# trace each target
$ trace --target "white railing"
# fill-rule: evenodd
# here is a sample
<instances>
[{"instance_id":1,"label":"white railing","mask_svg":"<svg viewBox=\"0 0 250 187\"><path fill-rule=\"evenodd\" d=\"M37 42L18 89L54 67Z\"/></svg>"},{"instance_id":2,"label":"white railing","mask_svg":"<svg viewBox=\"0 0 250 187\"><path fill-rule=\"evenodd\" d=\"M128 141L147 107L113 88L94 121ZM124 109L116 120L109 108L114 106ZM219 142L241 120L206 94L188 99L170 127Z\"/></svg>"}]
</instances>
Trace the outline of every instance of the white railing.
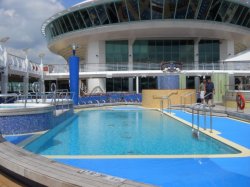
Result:
<instances>
[{"instance_id":1,"label":"white railing","mask_svg":"<svg viewBox=\"0 0 250 187\"><path fill-rule=\"evenodd\" d=\"M126 63L128 62L123 62L123 63L101 64L98 63L80 64L80 72L88 72L109 71L124 71L143 70L160 70L160 63L142 62L135 62L132 64ZM249 71L250 69L250 62L229 62L207 63L194 63L196 62L192 63L182 64L182 70L242 70ZM69 69L67 64L56 64L54 65L50 65L49 64L47 74L53 73L68 73Z\"/></svg>"},{"instance_id":2,"label":"white railing","mask_svg":"<svg viewBox=\"0 0 250 187\"><path fill-rule=\"evenodd\" d=\"M7 57L7 62L10 69L11 70L13 70L25 73L26 72L35 74L40 75L41 73L41 69L39 65L33 62L29 61L28 62L28 67L26 67L26 59L21 57L16 56L11 54L8 54Z\"/></svg>"}]
</instances>

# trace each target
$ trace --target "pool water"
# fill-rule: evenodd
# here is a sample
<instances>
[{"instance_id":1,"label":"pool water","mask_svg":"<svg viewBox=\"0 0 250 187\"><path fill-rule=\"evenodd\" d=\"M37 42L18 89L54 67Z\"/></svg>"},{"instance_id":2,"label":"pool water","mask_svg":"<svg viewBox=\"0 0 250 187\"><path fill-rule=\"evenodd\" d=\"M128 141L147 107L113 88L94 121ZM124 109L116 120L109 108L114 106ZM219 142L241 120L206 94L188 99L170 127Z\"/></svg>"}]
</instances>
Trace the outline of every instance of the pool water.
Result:
<instances>
[{"instance_id":1,"label":"pool water","mask_svg":"<svg viewBox=\"0 0 250 187\"><path fill-rule=\"evenodd\" d=\"M26 146L26 149L38 154L47 155L156 155L209 154L235 154L240 152L202 133L199 139L193 138L191 128L172 118L164 115L157 111L149 110L90 110L80 112L76 118L71 123L66 125L63 128L59 126L33 142Z\"/></svg>"},{"instance_id":2,"label":"pool water","mask_svg":"<svg viewBox=\"0 0 250 187\"><path fill-rule=\"evenodd\" d=\"M0 109L11 109L24 108L24 105L18 105L20 106L16 105L9 105L5 104L7 105L1 105L0 103Z\"/></svg>"}]
</instances>

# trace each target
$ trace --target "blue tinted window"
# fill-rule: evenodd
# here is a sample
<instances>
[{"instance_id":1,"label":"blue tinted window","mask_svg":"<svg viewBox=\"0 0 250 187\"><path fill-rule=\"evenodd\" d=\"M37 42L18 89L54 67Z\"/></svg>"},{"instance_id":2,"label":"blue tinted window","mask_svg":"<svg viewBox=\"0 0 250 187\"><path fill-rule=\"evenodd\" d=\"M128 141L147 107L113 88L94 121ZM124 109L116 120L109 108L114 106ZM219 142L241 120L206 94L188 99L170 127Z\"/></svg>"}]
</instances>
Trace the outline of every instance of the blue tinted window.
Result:
<instances>
[{"instance_id":1,"label":"blue tinted window","mask_svg":"<svg viewBox=\"0 0 250 187\"><path fill-rule=\"evenodd\" d=\"M69 31L73 31L73 29L72 25L69 20L68 15L64 15L66 16L63 16L63 20L64 20L67 27L68 32Z\"/></svg>"},{"instance_id":2,"label":"blue tinted window","mask_svg":"<svg viewBox=\"0 0 250 187\"><path fill-rule=\"evenodd\" d=\"M96 7L96 10L99 16L101 24L109 24L109 20L107 15L105 7L102 5L100 5Z\"/></svg>"},{"instance_id":3,"label":"blue tinted window","mask_svg":"<svg viewBox=\"0 0 250 187\"><path fill-rule=\"evenodd\" d=\"M202 2L200 6L198 14L197 19L202 19L202 20L206 19L208 12L210 8L211 4L213 0L202 0Z\"/></svg>"},{"instance_id":4,"label":"blue tinted window","mask_svg":"<svg viewBox=\"0 0 250 187\"><path fill-rule=\"evenodd\" d=\"M151 11L150 11L151 9L150 0L142 0L140 1L139 2L140 12L140 16L141 20L150 20L151 18Z\"/></svg>"},{"instance_id":5,"label":"blue tinted window","mask_svg":"<svg viewBox=\"0 0 250 187\"><path fill-rule=\"evenodd\" d=\"M175 18L178 19L185 19L186 17L187 10L189 2L189 0L179 0L177 6L177 8Z\"/></svg>"},{"instance_id":6,"label":"blue tinted window","mask_svg":"<svg viewBox=\"0 0 250 187\"><path fill-rule=\"evenodd\" d=\"M118 19L115 6L114 7L114 3L110 3L106 5L107 13L109 17L110 22L113 23L118 23Z\"/></svg>"},{"instance_id":7,"label":"blue tinted window","mask_svg":"<svg viewBox=\"0 0 250 187\"><path fill-rule=\"evenodd\" d=\"M224 1L221 5L216 18L215 21L218 21L223 22L226 17L227 20L229 15L226 14L228 9L230 5L230 3L226 1Z\"/></svg>"},{"instance_id":8,"label":"blue tinted window","mask_svg":"<svg viewBox=\"0 0 250 187\"><path fill-rule=\"evenodd\" d=\"M56 31L57 30L59 35L62 34L63 34L63 32L58 21L58 19L53 22L55 27L56 27Z\"/></svg>"},{"instance_id":9,"label":"blue tinted window","mask_svg":"<svg viewBox=\"0 0 250 187\"><path fill-rule=\"evenodd\" d=\"M237 9L238 5L233 3L231 3L231 4L228 8L224 16L223 22L230 22L232 19Z\"/></svg>"},{"instance_id":10,"label":"blue tinted window","mask_svg":"<svg viewBox=\"0 0 250 187\"><path fill-rule=\"evenodd\" d=\"M122 2L115 2L116 7L120 22L128 22L128 17L126 5L125 1L120 1Z\"/></svg>"},{"instance_id":11,"label":"blue tinted window","mask_svg":"<svg viewBox=\"0 0 250 187\"><path fill-rule=\"evenodd\" d=\"M85 28L85 24L82 17L81 16L79 12L80 11L77 11L73 13L75 20L76 18L76 22L77 22L80 29Z\"/></svg>"},{"instance_id":12,"label":"blue tinted window","mask_svg":"<svg viewBox=\"0 0 250 187\"><path fill-rule=\"evenodd\" d=\"M68 30L64 21L62 17L60 17L59 19L58 17L59 24L61 25L61 29L62 28L64 33L68 32Z\"/></svg>"},{"instance_id":13,"label":"blue tinted window","mask_svg":"<svg viewBox=\"0 0 250 187\"><path fill-rule=\"evenodd\" d=\"M242 10L245 8L241 5L239 5L231 21L232 24L236 24L236 23L238 20L242 12Z\"/></svg>"},{"instance_id":14,"label":"blue tinted window","mask_svg":"<svg viewBox=\"0 0 250 187\"><path fill-rule=\"evenodd\" d=\"M94 7L91 7L87 9L89 14L90 19L91 19L93 24L96 25L100 25L100 22L98 16Z\"/></svg>"},{"instance_id":15,"label":"blue tinted window","mask_svg":"<svg viewBox=\"0 0 250 187\"><path fill-rule=\"evenodd\" d=\"M194 19L195 17L196 12L199 4L199 0L190 0L187 14L187 19Z\"/></svg>"},{"instance_id":16,"label":"blue tinted window","mask_svg":"<svg viewBox=\"0 0 250 187\"><path fill-rule=\"evenodd\" d=\"M176 2L178 0L165 0L164 14L164 18L167 19L169 19L174 18L175 14Z\"/></svg>"},{"instance_id":17,"label":"blue tinted window","mask_svg":"<svg viewBox=\"0 0 250 187\"><path fill-rule=\"evenodd\" d=\"M208 20L213 20L211 21L215 20L216 17L220 8L222 2L219 0L215 0L213 1L208 14L207 19Z\"/></svg>"},{"instance_id":18,"label":"blue tinted window","mask_svg":"<svg viewBox=\"0 0 250 187\"><path fill-rule=\"evenodd\" d=\"M244 20L245 17L248 11L248 8L246 7L244 7L240 16L239 17L239 18L236 24L239 25L241 25Z\"/></svg>"},{"instance_id":19,"label":"blue tinted window","mask_svg":"<svg viewBox=\"0 0 250 187\"><path fill-rule=\"evenodd\" d=\"M88 12L84 9L85 10L81 10L80 13L83 19L84 19L84 23L85 23L87 27L91 27L92 25L92 23L89 17L89 16Z\"/></svg>"},{"instance_id":20,"label":"blue tinted window","mask_svg":"<svg viewBox=\"0 0 250 187\"><path fill-rule=\"evenodd\" d=\"M139 9L137 0L126 0L128 10L130 21L135 21L139 20Z\"/></svg>"},{"instance_id":21,"label":"blue tinted window","mask_svg":"<svg viewBox=\"0 0 250 187\"><path fill-rule=\"evenodd\" d=\"M250 12L249 10L242 24L242 26L247 26L248 21L249 23L250 17Z\"/></svg>"},{"instance_id":22,"label":"blue tinted window","mask_svg":"<svg viewBox=\"0 0 250 187\"><path fill-rule=\"evenodd\" d=\"M151 4L152 10L152 19L162 19L163 17L163 6L164 0L153 0L151 2L153 3Z\"/></svg>"},{"instance_id":23,"label":"blue tinted window","mask_svg":"<svg viewBox=\"0 0 250 187\"><path fill-rule=\"evenodd\" d=\"M219 61L219 41L217 40L201 40L199 43L199 63L218 63Z\"/></svg>"},{"instance_id":24,"label":"blue tinted window","mask_svg":"<svg viewBox=\"0 0 250 187\"><path fill-rule=\"evenodd\" d=\"M74 30L78 30L79 28L78 24L75 19L73 15L73 13L69 13L71 14L68 14L68 17L71 23Z\"/></svg>"}]
</instances>

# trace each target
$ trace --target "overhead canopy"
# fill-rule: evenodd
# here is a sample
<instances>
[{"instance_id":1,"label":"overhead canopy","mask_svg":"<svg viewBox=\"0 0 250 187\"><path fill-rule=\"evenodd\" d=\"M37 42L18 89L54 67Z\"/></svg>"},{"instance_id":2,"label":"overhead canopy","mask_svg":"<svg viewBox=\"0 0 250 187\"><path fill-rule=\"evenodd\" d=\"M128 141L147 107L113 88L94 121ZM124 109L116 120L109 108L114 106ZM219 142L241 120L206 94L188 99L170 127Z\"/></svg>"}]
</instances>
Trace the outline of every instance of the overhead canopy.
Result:
<instances>
[{"instance_id":1,"label":"overhead canopy","mask_svg":"<svg viewBox=\"0 0 250 187\"><path fill-rule=\"evenodd\" d=\"M243 52L239 54L238 54L233 57L226 59L225 62L235 62L239 61L240 62L245 61L249 61L250 63L250 50L248 50Z\"/></svg>"}]
</instances>

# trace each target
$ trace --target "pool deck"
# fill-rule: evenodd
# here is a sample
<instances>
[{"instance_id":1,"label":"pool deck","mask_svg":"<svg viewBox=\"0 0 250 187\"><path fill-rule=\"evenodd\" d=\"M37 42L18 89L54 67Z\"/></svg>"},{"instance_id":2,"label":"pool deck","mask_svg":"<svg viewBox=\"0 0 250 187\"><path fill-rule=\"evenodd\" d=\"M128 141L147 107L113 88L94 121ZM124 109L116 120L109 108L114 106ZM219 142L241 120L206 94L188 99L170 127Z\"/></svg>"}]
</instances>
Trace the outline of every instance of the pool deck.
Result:
<instances>
[{"instance_id":1,"label":"pool deck","mask_svg":"<svg viewBox=\"0 0 250 187\"><path fill-rule=\"evenodd\" d=\"M210 157L206 155L195 155L191 158L154 158L154 156L151 158L73 158L56 158L55 160L62 163L99 172L145 183L160 186L176 186L180 187L187 186L198 186L233 187L237 186L246 187L250 187L250 143L249 139L250 129L250 124L245 122L241 122L237 120L228 119L228 118L215 117L213 129L220 133L219 136L246 148L248 154L244 156L240 155L232 157L227 156L223 157ZM190 122L192 116L188 113L180 111L176 111L175 116L176 116ZM250 116L250 111L248 108L243 112L237 113L235 109L228 108L227 111L232 113L241 114L245 116ZM221 113L226 110L224 107L217 105L213 109Z\"/></svg>"},{"instance_id":2,"label":"pool deck","mask_svg":"<svg viewBox=\"0 0 250 187\"><path fill-rule=\"evenodd\" d=\"M18 147L8 142L4 139L0 137L0 166L5 169L9 170L21 177L24 183L30 184L30 182L34 181L41 185L56 187L56 186L73 187L79 186L94 187L107 187L112 186L127 187L152 186L124 179L86 170L75 168L58 163L54 161L38 155L36 155ZM6 180L5 176L2 181L0 177L0 184Z\"/></svg>"},{"instance_id":3,"label":"pool deck","mask_svg":"<svg viewBox=\"0 0 250 187\"><path fill-rule=\"evenodd\" d=\"M156 158L152 156L152 158L76 158L58 158L51 160L28 152L2 139L0 140L0 161L1 165L12 170L25 177L34 179L39 182L40 181L47 186L125 186L150 186L148 184L160 186L176 186L180 187L187 186L195 186L236 187L234 186L246 187L250 187L250 154L243 156L242 155L231 157L212 157L199 155L195 155L191 158ZM234 142L250 151L250 143L249 139L250 131L250 123L242 122L225 118L216 117L213 129L220 132L219 136ZM187 121L191 122L191 117L190 113L179 111L173 111L174 115ZM228 108L227 111L232 114L236 113L236 119L238 114L246 116L250 116L250 109L245 109L244 114L243 112L237 113L235 109ZM221 113L226 110L224 107L217 105L213 108ZM79 167L74 168L70 166Z\"/></svg>"}]
</instances>

